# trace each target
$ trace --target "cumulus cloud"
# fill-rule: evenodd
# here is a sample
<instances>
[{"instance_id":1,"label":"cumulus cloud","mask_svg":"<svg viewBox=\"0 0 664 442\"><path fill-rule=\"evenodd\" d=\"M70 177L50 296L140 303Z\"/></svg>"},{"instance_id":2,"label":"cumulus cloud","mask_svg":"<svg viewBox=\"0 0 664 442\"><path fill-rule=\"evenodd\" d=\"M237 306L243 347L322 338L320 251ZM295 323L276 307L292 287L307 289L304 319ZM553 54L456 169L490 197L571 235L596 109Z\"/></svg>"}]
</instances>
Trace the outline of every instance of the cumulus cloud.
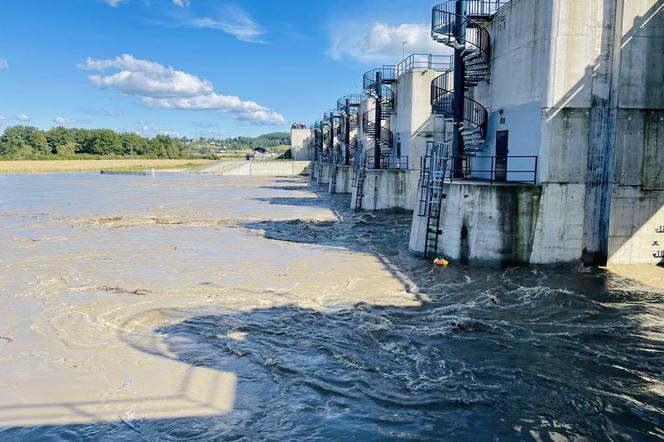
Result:
<instances>
[{"instance_id":1,"label":"cumulus cloud","mask_svg":"<svg viewBox=\"0 0 664 442\"><path fill-rule=\"evenodd\" d=\"M30 119L30 117L26 114L17 114L16 116L15 114L15 119L22 122L29 121Z\"/></svg>"},{"instance_id":2,"label":"cumulus cloud","mask_svg":"<svg viewBox=\"0 0 664 442\"><path fill-rule=\"evenodd\" d=\"M194 96L211 92L213 88L212 84L208 81L182 71L176 70L151 61L137 59L130 55L124 54L113 59L99 60L89 58L78 67L84 70L91 70L105 72L111 69L118 71L109 75L99 74L90 75L89 79L92 84L100 88L116 87L125 93L155 97L169 97Z\"/></svg>"},{"instance_id":3,"label":"cumulus cloud","mask_svg":"<svg viewBox=\"0 0 664 442\"><path fill-rule=\"evenodd\" d=\"M190 5L190 1L188 0L172 0L172 3L177 6L182 7L186 7Z\"/></svg>"},{"instance_id":4,"label":"cumulus cloud","mask_svg":"<svg viewBox=\"0 0 664 442\"><path fill-rule=\"evenodd\" d=\"M57 117L53 119L54 123L61 125L67 125L74 124L77 122L76 120L60 116Z\"/></svg>"},{"instance_id":5,"label":"cumulus cloud","mask_svg":"<svg viewBox=\"0 0 664 442\"><path fill-rule=\"evenodd\" d=\"M365 33L341 32L332 36L332 42L328 52L329 56L334 59L352 58L360 62L393 62L402 58L402 42L406 42L407 53L426 53L441 54L450 52L449 48L433 41L430 35L430 25L425 23L406 23L394 26L384 23L374 23Z\"/></svg>"},{"instance_id":6,"label":"cumulus cloud","mask_svg":"<svg viewBox=\"0 0 664 442\"><path fill-rule=\"evenodd\" d=\"M0 70L8 69L9 67L8 61L5 59L0 58Z\"/></svg>"},{"instance_id":7,"label":"cumulus cloud","mask_svg":"<svg viewBox=\"0 0 664 442\"><path fill-rule=\"evenodd\" d=\"M90 83L99 88L116 88L121 91L138 97L142 104L149 107L188 110L211 110L231 113L237 119L257 124L278 125L285 124L286 120L283 116L253 101L243 101L236 96L224 95L215 92L212 83L196 76L152 61L137 59L131 55L125 54L113 59L98 60L90 58L78 66L82 69L99 72L88 76Z\"/></svg>"},{"instance_id":8,"label":"cumulus cloud","mask_svg":"<svg viewBox=\"0 0 664 442\"><path fill-rule=\"evenodd\" d=\"M183 21L186 25L198 28L216 29L229 34L241 41L255 43L265 43L261 38L265 33L264 29L259 25L244 11L236 7L230 6L225 6L222 10L219 18L201 17L186 18Z\"/></svg>"}]
</instances>

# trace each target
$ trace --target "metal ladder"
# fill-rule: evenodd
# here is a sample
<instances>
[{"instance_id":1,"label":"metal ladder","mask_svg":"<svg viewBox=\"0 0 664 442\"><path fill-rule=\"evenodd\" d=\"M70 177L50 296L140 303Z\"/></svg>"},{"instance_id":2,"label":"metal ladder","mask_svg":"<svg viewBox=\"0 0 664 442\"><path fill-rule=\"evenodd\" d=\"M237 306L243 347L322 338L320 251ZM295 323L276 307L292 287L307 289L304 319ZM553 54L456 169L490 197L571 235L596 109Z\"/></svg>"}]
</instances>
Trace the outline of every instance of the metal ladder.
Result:
<instances>
[{"instance_id":1,"label":"metal ladder","mask_svg":"<svg viewBox=\"0 0 664 442\"><path fill-rule=\"evenodd\" d=\"M323 168L323 159L321 158L318 159L316 166L317 171L316 175L317 181L319 184L321 181L322 172Z\"/></svg>"},{"instance_id":2,"label":"metal ladder","mask_svg":"<svg viewBox=\"0 0 664 442\"><path fill-rule=\"evenodd\" d=\"M418 215L427 217L427 222L425 234L424 257L429 258L437 253L438 245L438 239L442 232L440 228L440 217L442 209L442 201L446 198L445 187L445 178L447 173L448 163L448 144L444 143L436 146L432 142L428 149L430 154L423 161L421 174L420 203L420 209Z\"/></svg>"},{"instance_id":3,"label":"metal ladder","mask_svg":"<svg viewBox=\"0 0 664 442\"><path fill-rule=\"evenodd\" d=\"M334 194L336 189L337 175L338 154L336 149L331 152L331 163L329 179L329 193Z\"/></svg>"},{"instance_id":4,"label":"metal ladder","mask_svg":"<svg viewBox=\"0 0 664 442\"><path fill-rule=\"evenodd\" d=\"M354 184L356 188L356 194L355 205L354 209L357 211L361 210L362 206L362 202L364 194L364 183L366 176L367 157L365 152L361 152L358 159L358 163L356 168L354 172Z\"/></svg>"}]
</instances>

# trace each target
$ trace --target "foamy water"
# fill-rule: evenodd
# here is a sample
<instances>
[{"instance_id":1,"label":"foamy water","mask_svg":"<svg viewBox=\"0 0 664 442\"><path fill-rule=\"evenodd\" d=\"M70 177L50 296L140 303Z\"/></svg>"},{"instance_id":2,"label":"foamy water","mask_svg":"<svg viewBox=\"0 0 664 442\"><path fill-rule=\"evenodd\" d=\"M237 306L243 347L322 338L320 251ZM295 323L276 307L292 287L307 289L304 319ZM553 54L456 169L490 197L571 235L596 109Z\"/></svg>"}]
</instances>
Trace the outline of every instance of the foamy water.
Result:
<instances>
[{"instance_id":1,"label":"foamy water","mask_svg":"<svg viewBox=\"0 0 664 442\"><path fill-rule=\"evenodd\" d=\"M664 295L628 279L597 271L513 269L434 268L406 251L410 215L350 213L347 196L330 196L297 179L255 179L186 175L143 177L72 174L0 176L0 297L0 440L381 440L385 439L474 440L656 440L664 437Z\"/></svg>"}]
</instances>

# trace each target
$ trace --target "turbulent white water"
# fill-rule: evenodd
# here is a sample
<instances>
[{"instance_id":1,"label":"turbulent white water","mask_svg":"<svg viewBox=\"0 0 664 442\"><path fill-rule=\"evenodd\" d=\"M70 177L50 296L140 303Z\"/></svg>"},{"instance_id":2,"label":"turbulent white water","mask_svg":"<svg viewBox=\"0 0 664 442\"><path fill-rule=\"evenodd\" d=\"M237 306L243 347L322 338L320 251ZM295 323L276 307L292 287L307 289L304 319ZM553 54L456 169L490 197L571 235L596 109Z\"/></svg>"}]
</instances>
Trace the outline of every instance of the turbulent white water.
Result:
<instances>
[{"instance_id":1,"label":"turbulent white water","mask_svg":"<svg viewBox=\"0 0 664 442\"><path fill-rule=\"evenodd\" d=\"M406 252L410 215L353 213L348 210L348 197L326 195L298 179L255 179L186 175L144 176L57 175L0 175L0 297L0 440L380 440L384 439L507 440L657 440L664 437L664 295L625 278L598 271L512 269L436 268Z\"/></svg>"}]
</instances>

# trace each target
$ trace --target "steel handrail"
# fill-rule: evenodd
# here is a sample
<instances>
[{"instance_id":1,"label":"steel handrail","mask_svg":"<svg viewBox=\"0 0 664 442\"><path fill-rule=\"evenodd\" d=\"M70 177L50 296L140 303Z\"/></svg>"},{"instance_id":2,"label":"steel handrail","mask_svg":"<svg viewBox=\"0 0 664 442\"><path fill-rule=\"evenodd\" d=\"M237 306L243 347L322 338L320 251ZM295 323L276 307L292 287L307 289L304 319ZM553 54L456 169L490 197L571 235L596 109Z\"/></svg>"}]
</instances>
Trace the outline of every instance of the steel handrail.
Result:
<instances>
[{"instance_id":1,"label":"steel handrail","mask_svg":"<svg viewBox=\"0 0 664 442\"><path fill-rule=\"evenodd\" d=\"M443 55L421 54L411 54L395 66L395 76L397 79L406 73L418 70L428 70L428 69L441 72L453 69L453 56Z\"/></svg>"},{"instance_id":2,"label":"steel handrail","mask_svg":"<svg viewBox=\"0 0 664 442\"><path fill-rule=\"evenodd\" d=\"M456 44L462 44L466 43L476 48L479 56L487 59L490 47L490 34L482 25L479 21L463 16L457 15L454 10L450 11L446 7L455 2L448 2L443 4L435 6L432 11L431 33L434 38L438 35L445 35L449 41L455 41ZM461 41L457 41L456 30L457 22L460 18L463 22L465 31L460 37Z\"/></svg>"},{"instance_id":3,"label":"steel handrail","mask_svg":"<svg viewBox=\"0 0 664 442\"><path fill-rule=\"evenodd\" d=\"M468 176L471 173L489 173L489 183L497 182L528 183L537 184L537 180L539 161L539 156L511 155L447 155L447 161L451 160L451 164L455 164L454 159L466 160L462 170L463 177L454 176L456 172L451 168L447 173L446 178L453 182L456 180L481 180L481 178ZM500 170L500 172L505 172L506 180L496 180L497 164L497 158L508 160L513 159L528 159L532 160L532 169L509 169L509 161L505 170ZM491 165L489 169L477 169L471 166L469 161L474 158L478 158L491 159ZM532 174L532 180L510 180L508 174Z\"/></svg>"},{"instance_id":4,"label":"steel handrail","mask_svg":"<svg viewBox=\"0 0 664 442\"><path fill-rule=\"evenodd\" d=\"M372 91L376 92L378 85L376 81L376 74L380 73L380 80L382 84L389 83L396 81L396 65L384 65L384 66L373 69L364 73L363 78L363 88L365 92L370 93Z\"/></svg>"},{"instance_id":5,"label":"steel handrail","mask_svg":"<svg viewBox=\"0 0 664 442\"><path fill-rule=\"evenodd\" d=\"M366 98L365 94L352 94L341 97L337 101L337 111L344 111L347 104L345 100L348 100L348 105L352 108L357 108Z\"/></svg>"},{"instance_id":6,"label":"steel handrail","mask_svg":"<svg viewBox=\"0 0 664 442\"><path fill-rule=\"evenodd\" d=\"M454 98L453 75L451 72L447 72L439 76L434 79L431 84L431 97L432 113L450 116L454 114ZM478 102L468 97L464 96L464 120L475 126L479 127L482 138L486 137L488 126L488 110Z\"/></svg>"},{"instance_id":7,"label":"steel handrail","mask_svg":"<svg viewBox=\"0 0 664 442\"><path fill-rule=\"evenodd\" d=\"M465 14L469 16L478 17L491 17L501 8L512 0L465 0L464 4L465 6ZM447 0L447 1L436 6L439 9L454 13L456 10L456 0Z\"/></svg>"}]
</instances>

